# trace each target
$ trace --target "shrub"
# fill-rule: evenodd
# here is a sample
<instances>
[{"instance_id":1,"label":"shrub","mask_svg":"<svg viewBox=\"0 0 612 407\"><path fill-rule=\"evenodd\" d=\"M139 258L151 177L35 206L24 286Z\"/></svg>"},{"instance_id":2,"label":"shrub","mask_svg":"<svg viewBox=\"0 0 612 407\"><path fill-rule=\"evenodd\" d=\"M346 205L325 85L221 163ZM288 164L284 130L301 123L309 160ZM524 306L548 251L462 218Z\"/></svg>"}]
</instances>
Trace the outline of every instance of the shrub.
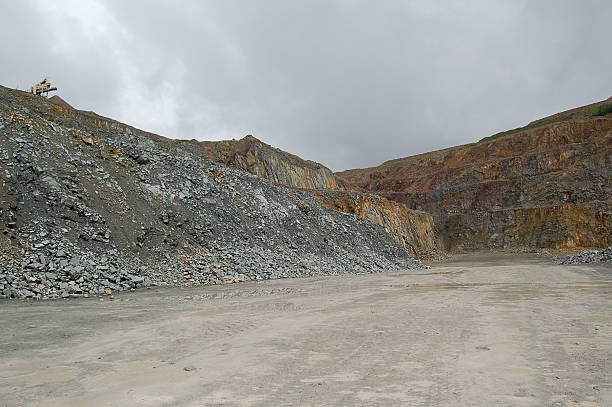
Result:
<instances>
[{"instance_id":1,"label":"shrub","mask_svg":"<svg viewBox=\"0 0 612 407\"><path fill-rule=\"evenodd\" d=\"M592 116L592 117L599 116L603 116L609 113L612 113L612 104L603 104L593 111Z\"/></svg>"}]
</instances>

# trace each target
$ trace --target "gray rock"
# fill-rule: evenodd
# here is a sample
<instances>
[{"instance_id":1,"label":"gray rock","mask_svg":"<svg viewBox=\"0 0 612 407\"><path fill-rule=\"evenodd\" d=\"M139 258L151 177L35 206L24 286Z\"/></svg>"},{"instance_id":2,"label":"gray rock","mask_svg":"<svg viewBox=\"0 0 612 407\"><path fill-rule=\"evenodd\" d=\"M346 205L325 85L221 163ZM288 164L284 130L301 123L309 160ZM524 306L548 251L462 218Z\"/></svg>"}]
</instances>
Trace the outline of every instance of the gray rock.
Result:
<instances>
[{"instance_id":1,"label":"gray rock","mask_svg":"<svg viewBox=\"0 0 612 407\"><path fill-rule=\"evenodd\" d=\"M598 250L589 250L581 252L575 254L561 259L560 262L562 264L573 264L592 263L607 262L612 261L612 246L607 248L600 251Z\"/></svg>"},{"instance_id":2,"label":"gray rock","mask_svg":"<svg viewBox=\"0 0 612 407\"><path fill-rule=\"evenodd\" d=\"M101 128L78 114L68 117L54 117L50 110L18 100L0 86L0 106L27 103L32 112L26 117L33 130L25 133L19 125L9 125L0 131L0 171L9 191L20 197L5 222L16 252L24 255L11 257L0 252L0 268L8 276L1 295L21 297L23 288L42 297L65 297L70 295L103 293L106 287L114 291L159 285L219 284L223 281L309 276L320 274L360 273L425 267L412 259L381 227L361 218L333 211L321 206L311 192L284 188L250 174L204 159L188 145L151 137L138 131L124 133L125 126L100 118ZM73 137L52 137L45 140L36 128L49 129L50 121L62 135L77 134L96 140L97 149L83 148L82 143L72 143ZM23 140L17 150L11 141L17 137ZM14 149L14 159L2 153ZM27 288L36 283L36 290Z\"/></svg>"},{"instance_id":3,"label":"gray rock","mask_svg":"<svg viewBox=\"0 0 612 407\"><path fill-rule=\"evenodd\" d=\"M130 275L129 278L132 283L137 283L135 284L143 283L145 279L144 278L144 277L132 275Z\"/></svg>"}]
</instances>

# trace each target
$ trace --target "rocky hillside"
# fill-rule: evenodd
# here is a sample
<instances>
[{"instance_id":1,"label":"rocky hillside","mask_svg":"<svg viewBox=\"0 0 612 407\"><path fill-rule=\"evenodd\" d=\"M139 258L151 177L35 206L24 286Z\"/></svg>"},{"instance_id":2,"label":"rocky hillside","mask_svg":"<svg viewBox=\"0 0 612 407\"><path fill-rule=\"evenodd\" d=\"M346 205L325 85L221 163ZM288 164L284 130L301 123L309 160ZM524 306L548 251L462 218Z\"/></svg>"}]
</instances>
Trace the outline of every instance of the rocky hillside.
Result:
<instances>
[{"instance_id":1,"label":"rocky hillside","mask_svg":"<svg viewBox=\"0 0 612 407\"><path fill-rule=\"evenodd\" d=\"M206 158L198 142L178 142L138 130L90 112L82 112L40 97L0 87L0 296L47 298L109 293L154 284L189 285L226 283L249 280L323 274L356 273L422 267L380 226L368 219L330 209L312 191L287 188L243 171L231 168Z\"/></svg>"},{"instance_id":2,"label":"rocky hillside","mask_svg":"<svg viewBox=\"0 0 612 407\"><path fill-rule=\"evenodd\" d=\"M432 215L421 211L409 210L403 204L399 204L376 195L357 192L341 191L320 191L315 191L315 195L322 205L329 208L356 215L374 222L384 227L404 249L417 258L422 259L437 259L445 256Z\"/></svg>"},{"instance_id":3,"label":"rocky hillside","mask_svg":"<svg viewBox=\"0 0 612 407\"><path fill-rule=\"evenodd\" d=\"M331 170L321 164L308 160L304 160L299 157L268 145L259 140L250 134L239 140L208 141L186 140L173 140L158 138L158 144L170 149L180 148L194 155L209 159L223 164L227 166L239 169L269 180L279 185L302 189L339 189L336 180Z\"/></svg>"},{"instance_id":4,"label":"rocky hillside","mask_svg":"<svg viewBox=\"0 0 612 407\"><path fill-rule=\"evenodd\" d=\"M272 147L262 142L251 135L247 135L244 139L215 142L209 142L205 141L200 143L202 156L229 166L247 171L255 175L269 179L278 184L295 188L312 189L339 189L331 170L320 164L312 161L302 159L294 155Z\"/></svg>"},{"instance_id":5,"label":"rocky hillside","mask_svg":"<svg viewBox=\"0 0 612 407\"><path fill-rule=\"evenodd\" d=\"M544 248L602 248L612 244L612 128L612 99L565 112L533 122L522 128L500 133L475 143L386 162L378 167L345 171L335 175L346 185L355 189L375 193L415 209L433 214L446 246L452 250L517 247Z\"/></svg>"},{"instance_id":6,"label":"rocky hillside","mask_svg":"<svg viewBox=\"0 0 612 407\"><path fill-rule=\"evenodd\" d=\"M437 235L435 224L431 216L420 211L409 210L404 205L381 197L359 192L353 192L349 195L339 191L345 188L338 184L338 180L328 168L316 162L304 160L296 156L265 144L251 135L239 140L229 140L221 141L171 140L153 136L160 147L170 150L180 148L191 153L270 180L276 184L294 188L314 190L321 203L328 208L363 217L381 225L410 253L420 259L433 259L447 256ZM348 202L360 202L357 206Z\"/></svg>"}]
</instances>

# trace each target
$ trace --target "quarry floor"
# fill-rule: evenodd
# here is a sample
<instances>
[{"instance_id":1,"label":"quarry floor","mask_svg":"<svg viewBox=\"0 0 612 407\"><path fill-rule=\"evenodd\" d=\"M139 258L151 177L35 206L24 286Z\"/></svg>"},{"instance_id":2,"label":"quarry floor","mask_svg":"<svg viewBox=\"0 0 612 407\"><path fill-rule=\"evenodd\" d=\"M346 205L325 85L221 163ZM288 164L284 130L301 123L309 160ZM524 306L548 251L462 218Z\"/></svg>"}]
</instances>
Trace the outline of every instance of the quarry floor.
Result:
<instances>
[{"instance_id":1,"label":"quarry floor","mask_svg":"<svg viewBox=\"0 0 612 407\"><path fill-rule=\"evenodd\" d=\"M529 256L481 254L457 257L426 270L365 275L280 280L190 289L161 288L118 294L113 297L34 302L0 301L0 406L507 406L612 406L612 265L559 266L547 259Z\"/></svg>"}]
</instances>

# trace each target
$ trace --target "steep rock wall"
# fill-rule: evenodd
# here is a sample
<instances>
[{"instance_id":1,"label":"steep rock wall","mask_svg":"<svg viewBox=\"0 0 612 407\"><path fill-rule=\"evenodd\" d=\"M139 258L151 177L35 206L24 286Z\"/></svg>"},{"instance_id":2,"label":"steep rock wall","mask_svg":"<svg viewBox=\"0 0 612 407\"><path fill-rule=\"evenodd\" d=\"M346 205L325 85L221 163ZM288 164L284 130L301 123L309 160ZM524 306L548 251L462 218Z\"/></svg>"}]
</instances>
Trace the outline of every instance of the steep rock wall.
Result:
<instances>
[{"instance_id":1,"label":"steep rock wall","mask_svg":"<svg viewBox=\"0 0 612 407\"><path fill-rule=\"evenodd\" d=\"M268 179L278 184L294 188L307 189L339 189L333 173L326 167L318 163L300 158L294 155L272 147L264 143L249 134L241 140L230 140L215 142L204 141L200 143L202 156L235 168L247 171L260 177Z\"/></svg>"},{"instance_id":2,"label":"steep rock wall","mask_svg":"<svg viewBox=\"0 0 612 407\"><path fill-rule=\"evenodd\" d=\"M349 193L342 191L333 173L327 168L315 162L304 160L296 156L270 146L251 136L247 136L243 139L214 142L200 142L196 145L191 142L180 141L182 148L193 150L199 148L199 154L205 157L235 168L242 169L260 177L268 179L278 184L294 188L314 190L321 203L328 208L362 217L382 226L410 253L420 259L431 259L445 256L432 217L421 211L408 210L405 206L383 198L367 194Z\"/></svg>"},{"instance_id":3,"label":"steep rock wall","mask_svg":"<svg viewBox=\"0 0 612 407\"><path fill-rule=\"evenodd\" d=\"M315 191L315 195L322 205L335 210L356 215L374 222L384 227L404 249L417 258L422 259L434 259L446 256L436 230L434 219L431 215L421 211L411 210L400 204L375 195L356 192L340 191Z\"/></svg>"},{"instance_id":4,"label":"steep rock wall","mask_svg":"<svg viewBox=\"0 0 612 407\"><path fill-rule=\"evenodd\" d=\"M569 120L540 125L490 140L400 159L392 160L374 168L351 170L336 174L342 184L358 190L372 192L401 203L411 208L425 211L434 215L446 247L452 250L487 248L522 247L549 248L608 247L612 242L612 218L610 214L612 199L612 115L592 117L583 110L574 109ZM547 123L546 118L534 123ZM560 114L553 117L568 118Z\"/></svg>"},{"instance_id":5,"label":"steep rock wall","mask_svg":"<svg viewBox=\"0 0 612 407\"><path fill-rule=\"evenodd\" d=\"M332 172L320 164L305 160L281 150L271 147L251 136L247 136L240 140L213 142L202 142L202 155L229 166L247 171L260 177L269 179L278 184L294 188L314 190L321 203L331 209L360 216L384 227L408 252L421 259L443 257L445 254L437 234L432 216L420 211L409 210L405 206L374 195L355 193L350 194L339 190L339 186Z\"/></svg>"}]
</instances>

